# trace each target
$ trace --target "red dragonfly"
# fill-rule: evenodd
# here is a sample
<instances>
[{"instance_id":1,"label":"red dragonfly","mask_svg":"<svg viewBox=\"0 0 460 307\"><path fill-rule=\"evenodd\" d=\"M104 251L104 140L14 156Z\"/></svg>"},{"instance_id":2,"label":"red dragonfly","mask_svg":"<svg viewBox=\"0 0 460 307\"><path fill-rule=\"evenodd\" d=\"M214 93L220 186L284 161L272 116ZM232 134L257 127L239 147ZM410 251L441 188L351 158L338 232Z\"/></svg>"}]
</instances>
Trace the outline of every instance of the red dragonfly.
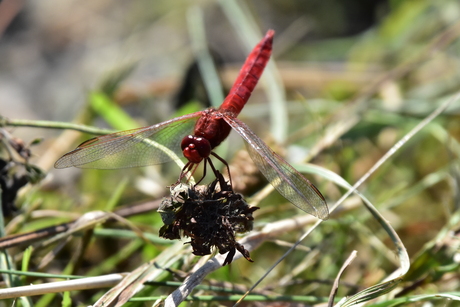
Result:
<instances>
[{"instance_id":1,"label":"red dragonfly","mask_svg":"<svg viewBox=\"0 0 460 307\"><path fill-rule=\"evenodd\" d=\"M262 73L271 55L274 31L270 29L248 56L232 88L219 109L212 108L168 120L164 122L151 126L118 132L93 138L81 144L74 150L66 154L55 163L56 168L78 167L85 168L113 169L118 168L135 167L158 164L170 161L182 153L188 161L182 170L179 181L183 179L188 172L193 173L200 162L204 160L204 176L206 172L206 164L209 163L214 172L217 173L211 161L210 154L228 166L226 162L212 151L216 147L228 136L232 128L246 141L247 149L251 157L261 172L276 189L288 200L302 210L323 220L328 218L329 214L326 202L319 190L281 157L270 149L249 127L236 118L248 100Z\"/></svg>"}]
</instances>

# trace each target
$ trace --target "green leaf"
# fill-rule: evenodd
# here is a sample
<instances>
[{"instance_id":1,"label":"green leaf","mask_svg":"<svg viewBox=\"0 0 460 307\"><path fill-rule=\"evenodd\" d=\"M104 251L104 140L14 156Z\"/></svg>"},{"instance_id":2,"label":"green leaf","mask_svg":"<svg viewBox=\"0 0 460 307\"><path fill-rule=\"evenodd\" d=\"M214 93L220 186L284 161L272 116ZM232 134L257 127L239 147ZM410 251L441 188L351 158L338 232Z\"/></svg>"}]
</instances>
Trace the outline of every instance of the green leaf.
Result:
<instances>
[{"instance_id":1,"label":"green leaf","mask_svg":"<svg viewBox=\"0 0 460 307\"><path fill-rule=\"evenodd\" d=\"M123 110L108 96L104 93L100 92L91 92L89 98L90 104L94 111L104 119L108 123L113 127L118 130L125 130L134 129L140 126Z\"/></svg>"}]
</instances>

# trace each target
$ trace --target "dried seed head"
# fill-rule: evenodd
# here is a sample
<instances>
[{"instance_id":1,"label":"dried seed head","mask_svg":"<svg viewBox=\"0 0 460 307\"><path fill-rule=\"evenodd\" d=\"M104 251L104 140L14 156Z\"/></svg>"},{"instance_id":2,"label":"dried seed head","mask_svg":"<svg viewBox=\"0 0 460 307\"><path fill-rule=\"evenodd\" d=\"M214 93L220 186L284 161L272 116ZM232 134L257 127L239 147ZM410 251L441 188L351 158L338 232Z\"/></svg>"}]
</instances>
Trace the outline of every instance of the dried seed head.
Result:
<instances>
[{"instance_id":1,"label":"dried seed head","mask_svg":"<svg viewBox=\"0 0 460 307\"><path fill-rule=\"evenodd\" d=\"M219 172L217 177L210 185L197 187L180 184L171 188L171 197L163 200L159 210L165 225L160 230L160 236L169 239L178 239L185 235L191 239L190 243L193 249L193 253L200 256L211 254L213 248L217 248L220 254L228 252L224 265L232 262L236 250L240 251L247 260L252 261L248 251L240 244L236 242L235 233L242 233L252 230L253 220L253 213L259 207L249 207L241 195L233 192L231 187Z\"/></svg>"}]
</instances>

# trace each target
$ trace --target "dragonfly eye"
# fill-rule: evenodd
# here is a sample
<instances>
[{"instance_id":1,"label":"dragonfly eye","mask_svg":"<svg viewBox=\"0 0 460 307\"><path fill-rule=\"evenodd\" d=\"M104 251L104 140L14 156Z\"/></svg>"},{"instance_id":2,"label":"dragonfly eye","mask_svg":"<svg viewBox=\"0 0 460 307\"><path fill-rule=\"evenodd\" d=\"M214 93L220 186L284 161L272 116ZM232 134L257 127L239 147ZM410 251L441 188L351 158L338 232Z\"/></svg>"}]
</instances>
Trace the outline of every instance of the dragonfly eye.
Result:
<instances>
[{"instance_id":1,"label":"dragonfly eye","mask_svg":"<svg viewBox=\"0 0 460 307\"><path fill-rule=\"evenodd\" d=\"M181 146L184 155L190 162L194 163L198 163L209 156L211 152L211 146L208 140L204 138L191 135L187 135L182 141Z\"/></svg>"}]
</instances>

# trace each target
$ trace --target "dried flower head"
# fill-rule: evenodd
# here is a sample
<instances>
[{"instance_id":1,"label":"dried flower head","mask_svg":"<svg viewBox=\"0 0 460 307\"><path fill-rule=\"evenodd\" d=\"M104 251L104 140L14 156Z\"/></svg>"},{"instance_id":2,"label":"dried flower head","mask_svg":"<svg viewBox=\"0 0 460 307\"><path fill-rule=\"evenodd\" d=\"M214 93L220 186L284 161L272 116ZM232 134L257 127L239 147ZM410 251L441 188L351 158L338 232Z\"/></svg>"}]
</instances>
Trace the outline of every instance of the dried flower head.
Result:
<instances>
[{"instance_id":1,"label":"dried flower head","mask_svg":"<svg viewBox=\"0 0 460 307\"><path fill-rule=\"evenodd\" d=\"M184 235L191 239L190 243L193 249L193 254L201 256L211 254L213 247L217 248L220 254L228 253L223 265L231 263L237 250L249 261L253 261L250 257L249 252L235 240L235 233L242 233L252 230L253 220L253 213L259 207L249 207L241 195L233 192L232 188L225 180L222 174L218 173L216 178L210 185L197 187L181 184L171 187L171 197L164 199L158 211L161 215L165 225L160 230L160 236L169 239L179 239Z\"/></svg>"},{"instance_id":2,"label":"dried flower head","mask_svg":"<svg viewBox=\"0 0 460 307\"><path fill-rule=\"evenodd\" d=\"M18 211L15 203L18 191L28 183L37 183L45 177L45 173L39 168L29 163L28 161L31 156L31 151L28 146L38 143L38 139L27 146L22 140L14 137L4 129L0 129L0 180L1 208L4 216L9 217Z\"/></svg>"}]
</instances>

